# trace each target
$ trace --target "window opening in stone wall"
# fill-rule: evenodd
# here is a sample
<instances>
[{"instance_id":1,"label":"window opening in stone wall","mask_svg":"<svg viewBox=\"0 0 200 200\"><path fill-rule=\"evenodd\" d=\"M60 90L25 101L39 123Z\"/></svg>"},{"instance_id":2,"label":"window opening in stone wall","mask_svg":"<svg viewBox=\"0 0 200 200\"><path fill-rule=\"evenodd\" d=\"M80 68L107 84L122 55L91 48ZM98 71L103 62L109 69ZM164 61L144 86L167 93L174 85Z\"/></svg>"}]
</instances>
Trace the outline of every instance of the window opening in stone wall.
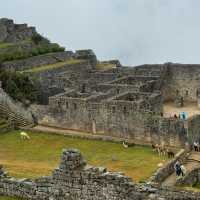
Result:
<instances>
[{"instance_id":1,"label":"window opening in stone wall","mask_svg":"<svg viewBox=\"0 0 200 200\"><path fill-rule=\"evenodd\" d=\"M123 111L125 113L127 113L127 108L128 107L124 106Z\"/></svg>"},{"instance_id":2,"label":"window opening in stone wall","mask_svg":"<svg viewBox=\"0 0 200 200\"><path fill-rule=\"evenodd\" d=\"M200 91L196 90L196 97L198 97L199 92Z\"/></svg>"},{"instance_id":3,"label":"window opening in stone wall","mask_svg":"<svg viewBox=\"0 0 200 200\"><path fill-rule=\"evenodd\" d=\"M81 89L81 93L85 93L86 91L86 86L87 85L83 84Z\"/></svg>"},{"instance_id":4,"label":"window opening in stone wall","mask_svg":"<svg viewBox=\"0 0 200 200\"><path fill-rule=\"evenodd\" d=\"M185 93L186 95L187 97L189 95L189 91L187 89Z\"/></svg>"},{"instance_id":5,"label":"window opening in stone wall","mask_svg":"<svg viewBox=\"0 0 200 200\"><path fill-rule=\"evenodd\" d=\"M116 107L114 105L112 108L112 113L115 113L116 111Z\"/></svg>"},{"instance_id":6,"label":"window opening in stone wall","mask_svg":"<svg viewBox=\"0 0 200 200\"><path fill-rule=\"evenodd\" d=\"M179 90L176 90L176 95L179 95Z\"/></svg>"},{"instance_id":7,"label":"window opening in stone wall","mask_svg":"<svg viewBox=\"0 0 200 200\"><path fill-rule=\"evenodd\" d=\"M70 108L69 107L69 103L67 102L64 104L66 105L66 109Z\"/></svg>"},{"instance_id":8,"label":"window opening in stone wall","mask_svg":"<svg viewBox=\"0 0 200 200\"><path fill-rule=\"evenodd\" d=\"M74 110L78 109L77 108L77 104L76 103L72 104L74 105Z\"/></svg>"},{"instance_id":9,"label":"window opening in stone wall","mask_svg":"<svg viewBox=\"0 0 200 200\"><path fill-rule=\"evenodd\" d=\"M61 102L59 100L58 102L58 106L60 109L61 105Z\"/></svg>"}]
</instances>

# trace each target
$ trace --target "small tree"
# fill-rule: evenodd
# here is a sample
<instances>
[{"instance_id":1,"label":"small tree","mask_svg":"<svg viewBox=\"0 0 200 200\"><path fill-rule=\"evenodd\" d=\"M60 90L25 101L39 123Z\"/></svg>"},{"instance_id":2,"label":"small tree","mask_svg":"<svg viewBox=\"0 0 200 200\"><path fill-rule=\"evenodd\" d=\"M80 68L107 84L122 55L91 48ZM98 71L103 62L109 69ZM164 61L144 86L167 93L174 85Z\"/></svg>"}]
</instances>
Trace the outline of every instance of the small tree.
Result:
<instances>
[{"instance_id":1,"label":"small tree","mask_svg":"<svg viewBox=\"0 0 200 200\"><path fill-rule=\"evenodd\" d=\"M35 45L38 45L43 42L48 43L49 43L49 40L43 37L39 34L34 34L31 38L31 39Z\"/></svg>"}]
</instances>

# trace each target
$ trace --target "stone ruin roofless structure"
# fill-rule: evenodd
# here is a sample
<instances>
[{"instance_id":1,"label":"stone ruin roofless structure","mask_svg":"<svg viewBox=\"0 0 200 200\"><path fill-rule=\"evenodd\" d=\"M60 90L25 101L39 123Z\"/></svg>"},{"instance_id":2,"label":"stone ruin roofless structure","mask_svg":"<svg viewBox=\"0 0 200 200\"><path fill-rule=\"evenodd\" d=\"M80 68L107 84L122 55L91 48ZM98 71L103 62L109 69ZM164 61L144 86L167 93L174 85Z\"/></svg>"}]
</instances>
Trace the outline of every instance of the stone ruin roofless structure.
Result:
<instances>
[{"instance_id":1,"label":"stone ruin roofless structure","mask_svg":"<svg viewBox=\"0 0 200 200\"><path fill-rule=\"evenodd\" d=\"M90 62L90 55L87 64L81 64L77 67L66 69L61 72L47 72L53 74L53 77L59 77L59 86L62 86L65 91L49 97L47 105L34 106L32 107L38 119L39 124L50 126L84 131L93 133L94 134L111 136L133 141L140 144L163 143L168 146L184 146L186 142L191 142L195 139L199 139L198 123L192 123L198 121L198 115L192 116L187 120L183 120L176 118L167 116L164 111L165 103L169 101L173 103L174 108L183 106L191 102L198 106L199 97L198 92L200 84L198 80L200 69L200 65L185 65L168 63L156 65L145 65L133 67L124 67L120 65L118 61L109 61L105 64L112 63L113 68L102 70L97 69L98 61L94 61L96 56L88 50L80 52L86 55L89 51L92 56L92 62ZM184 105L180 104L180 100L182 100ZM80 53L77 51L74 56Z\"/></svg>"},{"instance_id":2,"label":"stone ruin roofless structure","mask_svg":"<svg viewBox=\"0 0 200 200\"><path fill-rule=\"evenodd\" d=\"M198 115L192 116L187 120L183 120L165 115L164 108L166 102L172 102L174 107L178 107L183 106L189 102L195 103L197 109L199 98L198 94L200 83L199 79L200 65L185 65L169 63L157 65L145 65L133 67L124 67L115 62L113 69L101 70L97 70L95 65L90 63L86 65L83 64L79 66L78 71L75 67L60 73L55 72L53 77L59 77L60 82L65 92L54 95L49 97L48 105L44 106L39 106L36 110L39 124L63 128L85 131L90 132L94 134L105 135L122 138L141 144L162 143L168 146L184 146L186 142L191 142L199 138L198 121ZM70 79L71 84L65 85ZM184 104L180 105L180 100ZM88 49L85 53L87 55ZM95 64L93 55L93 62ZM164 112L164 115L160 114Z\"/></svg>"}]
</instances>

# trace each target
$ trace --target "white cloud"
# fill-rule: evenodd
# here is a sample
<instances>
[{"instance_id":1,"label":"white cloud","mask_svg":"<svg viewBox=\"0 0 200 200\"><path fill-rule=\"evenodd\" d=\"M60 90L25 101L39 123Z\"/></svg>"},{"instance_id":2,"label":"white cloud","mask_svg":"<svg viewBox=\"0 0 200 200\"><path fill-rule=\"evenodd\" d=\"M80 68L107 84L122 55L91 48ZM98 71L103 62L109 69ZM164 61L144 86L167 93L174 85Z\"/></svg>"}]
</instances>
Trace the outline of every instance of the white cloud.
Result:
<instances>
[{"instance_id":1,"label":"white cloud","mask_svg":"<svg viewBox=\"0 0 200 200\"><path fill-rule=\"evenodd\" d=\"M37 27L38 31L49 37L52 40L60 43L68 48L72 49L93 48L100 59L119 58L125 64L135 65L146 63L178 62L187 63L200 63L199 49L200 43L199 37L200 33L200 27L199 22L200 14L199 10L200 0L100 0L51 0L8 0L1 3L1 16L15 19L19 23L28 23Z\"/></svg>"}]
</instances>

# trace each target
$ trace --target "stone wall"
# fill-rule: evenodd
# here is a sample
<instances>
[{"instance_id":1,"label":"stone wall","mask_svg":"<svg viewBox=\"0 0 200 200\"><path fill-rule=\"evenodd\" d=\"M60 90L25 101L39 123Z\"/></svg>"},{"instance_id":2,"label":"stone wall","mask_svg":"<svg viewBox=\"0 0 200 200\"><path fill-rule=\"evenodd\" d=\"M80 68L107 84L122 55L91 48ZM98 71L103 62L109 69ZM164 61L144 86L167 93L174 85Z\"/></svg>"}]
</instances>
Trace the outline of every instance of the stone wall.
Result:
<instances>
[{"instance_id":1,"label":"stone wall","mask_svg":"<svg viewBox=\"0 0 200 200\"><path fill-rule=\"evenodd\" d=\"M197 115L193 116L194 117L188 119L188 138L191 145L195 142L193 141L200 141L200 115Z\"/></svg>"},{"instance_id":2,"label":"stone wall","mask_svg":"<svg viewBox=\"0 0 200 200\"><path fill-rule=\"evenodd\" d=\"M10 19L5 18L1 18L3 19L0 19L0 42L9 42L13 43L24 40L31 38L36 32L35 27L28 27L27 24L14 24L14 21Z\"/></svg>"},{"instance_id":3,"label":"stone wall","mask_svg":"<svg viewBox=\"0 0 200 200\"><path fill-rule=\"evenodd\" d=\"M149 195L149 199L147 200L199 200L200 198L200 193L191 192L189 191L173 190L174 191L164 189L160 189L159 191L153 194L151 194Z\"/></svg>"},{"instance_id":4,"label":"stone wall","mask_svg":"<svg viewBox=\"0 0 200 200\"><path fill-rule=\"evenodd\" d=\"M185 98L183 99L187 101L192 101L196 102L197 100L197 91L199 88L200 82L199 77L200 69L200 65L190 64L192 65L186 64L169 64L168 67L168 73L166 77L166 81L164 85L163 86L163 93L166 101L167 100L174 100L178 94L179 95Z\"/></svg>"},{"instance_id":5,"label":"stone wall","mask_svg":"<svg viewBox=\"0 0 200 200\"><path fill-rule=\"evenodd\" d=\"M30 125L34 125L34 120L31 112L26 109L23 105L22 103L14 101L8 94L4 92L2 88L0 86L0 116L9 120L9 122L16 126L17 127Z\"/></svg>"},{"instance_id":6,"label":"stone wall","mask_svg":"<svg viewBox=\"0 0 200 200\"><path fill-rule=\"evenodd\" d=\"M52 175L48 177L42 177L35 180L22 179L18 179L8 176L0 166L0 195L3 195L17 197L34 200L99 200L199 200L200 197L199 193L195 193L183 191L175 191L157 188L156 188L149 184L145 184L137 185L129 178L120 173L114 173L108 172L104 167L92 167L87 165L79 150L64 150L61 157L61 161L59 167L53 171Z\"/></svg>"},{"instance_id":7,"label":"stone wall","mask_svg":"<svg viewBox=\"0 0 200 200\"><path fill-rule=\"evenodd\" d=\"M68 92L54 96L49 98L49 106L45 106L42 113L41 111L41 107L33 111L37 116L39 124L56 127L72 129L89 132L97 134L104 135L133 140L137 143L144 143L148 144L155 143L161 143L164 141L165 145L172 146L184 146L186 139L186 133L184 127L184 123L180 120L164 118L159 116L162 109L162 99L159 94L137 93L128 93L120 94L115 96L113 90L106 93L77 93L73 90ZM155 103L157 106L155 110L154 109ZM126 101L127 97L129 100Z\"/></svg>"},{"instance_id":8,"label":"stone wall","mask_svg":"<svg viewBox=\"0 0 200 200\"><path fill-rule=\"evenodd\" d=\"M200 182L200 168L197 168L193 170L188 173L186 173L186 175L178 180L177 181L176 185L177 183L177 185L192 186L196 184L199 184Z\"/></svg>"},{"instance_id":9,"label":"stone wall","mask_svg":"<svg viewBox=\"0 0 200 200\"><path fill-rule=\"evenodd\" d=\"M97 58L94 52L92 51L94 50L88 49L84 50L77 50L75 53L74 57L78 59L81 59L88 60L92 66L95 66L97 63Z\"/></svg>"},{"instance_id":10,"label":"stone wall","mask_svg":"<svg viewBox=\"0 0 200 200\"><path fill-rule=\"evenodd\" d=\"M117 96L113 96L113 92L109 92L104 94L95 94L88 97L84 97L80 98L79 96L74 97L72 94L68 94L69 96L60 95L52 97L51 96L49 104L51 110L52 116L56 115L55 120L59 119L59 125L64 127L73 129L84 130L92 132L95 125L96 132L99 133L110 134L115 136L131 138L136 137L134 134L138 134L138 138L144 128L144 124L147 119L148 113L152 109L155 102L156 102L158 106L156 112L160 112L159 104L161 100L158 95L150 95L143 93L139 94L135 93L131 93L135 96L130 98L136 98L136 102L123 99L130 93L121 94ZM143 98L143 95L146 96L146 101L140 101L140 98ZM146 119L144 116L146 111ZM132 135L129 134L132 132Z\"/></svg>"},{"instance_id":11,"label":"stone wall","mask_svg":"<svg viewBox=\"0 0 200 200\"><path fill-rule=\"evenodd\" d=\"M107 172L105 168L96 168L88 166L87 165L79 151L75 150L65 150L62 155L60 164L58 168L53 171L52 176L48 177L43 177L38 179L34 181L23 179L24 180L19 180L9 177L4 174L2 170L0 172L0 194L38 200L50 199L57 200L63 200L67 199L74 200L101 200L99 199L106 200L138 200L142 199L143 195L136 191L135 186L130 178L126 177L119 173L113 173Z\"/></svg>"}]
</instances>

